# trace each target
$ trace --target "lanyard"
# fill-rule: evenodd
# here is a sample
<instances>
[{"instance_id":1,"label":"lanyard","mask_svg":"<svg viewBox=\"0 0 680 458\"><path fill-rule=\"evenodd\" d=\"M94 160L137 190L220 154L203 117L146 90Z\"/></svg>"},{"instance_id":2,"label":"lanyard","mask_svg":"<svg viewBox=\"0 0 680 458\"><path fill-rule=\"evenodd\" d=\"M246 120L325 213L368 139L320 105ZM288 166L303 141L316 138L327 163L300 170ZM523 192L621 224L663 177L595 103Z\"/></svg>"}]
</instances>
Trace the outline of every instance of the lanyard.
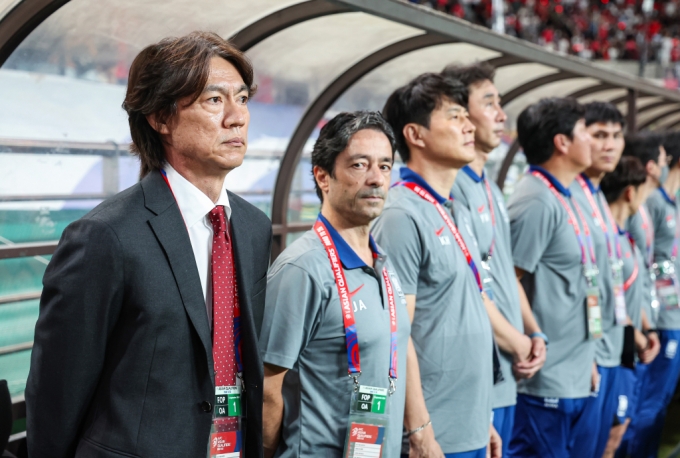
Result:
<instances>
[{"instance_id":1,"label":"lanyard","mask_svg":"<svg viewBox=\"0 0 680 458\"><path fill-rule=\"evenodd\" d=\"M237 367L237 374L243 374L243 368L241 354L242 349L240 327L240 307L237 301L234 308L233 328L234 334L234 347L235 359ZM160 171L163 178L175 199L174 193L166 174L165 170L161 169Z\"/></svg>"},{"instance_id":2,"label":"lanyard","mask_svg":"<svg viewBox=\"0 0 680 458\"><path fill-rule=\"evenodd\" d=\"M652 245L654 238L654 230L650 222L649 217L643 205L639 206L639 211L642 221L642 227L645 233L645 245L647 257L647 265L651 266L653 262L653 256Z\"/></svg>"},{"instance_id":3,"label":"lanyard","mask_svg":"<svg viewBox=\"0 0 680 458\"><path fill-rule=\"evenodd\" d=\"M489 260L492 256L495 245L495 239L496 223L495 216L494 201L492 191L487 179L485 177L483 181L484 181L489 209L491 218L492 228L492 239L488 254Z\"/></svg>"},{"instance_id":4,"label":"lanyard","mask_svg":"<svg viewBox=\"0 0 680 458\"><path fill-rule=\"evenodd\" d=\"M361 374L360 354L354 312L348 288L348 284L341 263L336 246L325 225L321 220L317 220L314 226L314 231L319 238L327 253L335 280L343 316L348 364L348 375L354 378L356 385ZM390 329L391 333L389 378L390 382L390 395L393 391L394 382L397 378L397 313L393 287L386 268L382 267L382 274L385 284L387 295L390 319Z\"/></svg>"},{"instance_id":5,"label":"lanyard","mask_svg":"<svg viewBox=\"0 0 680 458\"><path fill-rule=\"evenodd\" d=\"M637 278L639 270L637 259L635 255L635 249L636 245L634 240L630 234L628 234L628 238L631 245L632 254L634 269L630 276L624 283L623 287L624 291L628 291Z\"/></svg>"},{"instance_id":6,"label":"lanyard","mask_svg":"<svg viewBox=\"0 0 680 458\"><path fill-rule=\"evenodd\" d=\"M575 216L571 208L560 193L550 181L539 171L534 171L530 173L545 184L555 196L566 211L568 216L568 224L572 226L576 235L581 251L581 262L585 271L587 264L587 250L583 240L579 226ZM573 200L572 202L578 213L582 224L584 228L584 233L590 253L591 261L593 268L596 266L596 259L590 236L590 230L577 203Z\"/></svg>"},{"instance_id":7,"label":"lanyard","mask_svg":"<svg viewBox=\"0 0 680 458\"><path fill-rule=\"evenodd\" d=\"M610 209L609 205L605 203L604 206L605 210L610 226L616 231L618 231L618 226L614 219ZM616 249L616 253L618 261L622 261L622 251L619 239L616 236L616 244L615 242ZM612 259L611 257L610 255L610 259ZM608 246L609 248L609 243Z\"/></svg>"},{"instance_id":8,"label":"lanyard","mask_svg":"<svg viewBox=\"0 0 680 458\"><path fill-rule=\"evenodd\" d=\"M412 182L402 182L398 184L406 187L414 192L429 203L433 204L448 227L464 255L468 264L474 275L480 292L483 292L483 286L479 272L469 251L464 241L457 228L441 204L439 204L431 194L420 186Z\"/></svg>"},{"instance_id":9,"label":"lanyard","mask_svg":"<svg viewBox=\"0 0 680 458\"><path fill-rule=\"evenodd\" d=\"M673 260L677 258L678 250L678 245L680 238L680 222L678 216L678 211L677 204L674 200L675 210L675 228L674 239L672 248L671 257Z\"/></svg>"},{"instance_id":10,"label":"lanyard","mask_svg":"<svg viewBox=\"0 0 680 458\"><path fill-rule=\"evenodd\" d=\"M598 222L603 233L605 235L608 253L609 258L613 260L614 256L612 249L610 234L599 207L590 189L582 176L578 175L576 179L583 191L591 207L593 218ZM616 227L615 223L607 205L605 206L609 223L612 227ZM616 237L616 251L617 259L621 261L621 250L620 243Z\"/></svg>"}]
</instances>

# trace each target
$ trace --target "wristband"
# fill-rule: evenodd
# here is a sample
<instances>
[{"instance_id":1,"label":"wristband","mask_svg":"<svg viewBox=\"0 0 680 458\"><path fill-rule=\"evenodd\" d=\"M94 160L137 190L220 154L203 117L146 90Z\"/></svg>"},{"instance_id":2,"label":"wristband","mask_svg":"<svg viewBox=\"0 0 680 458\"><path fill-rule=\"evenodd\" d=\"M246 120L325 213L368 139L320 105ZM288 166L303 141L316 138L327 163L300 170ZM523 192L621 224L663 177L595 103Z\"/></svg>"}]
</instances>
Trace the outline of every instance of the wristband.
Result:
<instances>
[{"instance_id":1,"label":"wristband","mask_svg":"<svg viewBox=\"0 0 680 458\"><path fill-rule=\"evenodd\" d=\"M546 346L550 345L549 344L549 340L546 334L542 332L535 332L531 334L528 336L532 339L537 337L542 339L543 340L544 340Z\"/></svg>"},{"instance_id":2,"label":"wristband","mask_svg":"<svg viewBox=\"0 0 680 458\"><path fill-rule=\"evenodd\" d=\"M428 421L428 422L421 426L415 429L411 430L406 433L406 436L409 437L423 430L430 425L431 425L431 420Z\"/></svg>"}]
</instances>

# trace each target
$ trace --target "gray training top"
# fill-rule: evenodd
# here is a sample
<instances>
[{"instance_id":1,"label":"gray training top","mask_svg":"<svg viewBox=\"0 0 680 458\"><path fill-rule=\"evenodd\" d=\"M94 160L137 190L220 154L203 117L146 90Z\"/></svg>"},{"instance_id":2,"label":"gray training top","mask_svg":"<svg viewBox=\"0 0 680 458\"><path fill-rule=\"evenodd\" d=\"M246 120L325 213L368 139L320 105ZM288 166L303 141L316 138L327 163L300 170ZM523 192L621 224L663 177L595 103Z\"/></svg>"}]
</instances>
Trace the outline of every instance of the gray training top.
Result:
<instances>
[{"instance_id":1,"label":"gray training top","mask_svg":"<svg viewBox=\"0 0 680 458\"><path fill-rule=\"evenodd\" d=\"M671 260L674 242L677 221L676 214L676 202L669 197L663 188L658 188L658 190L651 193L646 202L650 218L654 226L655 231L654 240L654 259L655 263L660 263L667 260ZM673 330L680 329L680 309L668 310L661 308L659 311L657 327L660 329ZM680 260L676 257L674 265L675 267L676 276L680 276Z\"/></svg>"},{"instance_id":2,"label":"gray training top","mask_svg":"<svg viewBox=\"0 0 680 458\"><path fill-rule=\"evenodd\" d=\"M641 295L642 307L652 328L656 327L651 305L652 299L652 288L654 288L650 275L650 270L651 266L650 257L653 257L654 243L653 231L654 231L646 204L642 204L639 210L626 221L626 229L633 239L642 257L644 262L639 265L639 274L642 290ZM641 212L645 212L647 216L647 223L651 229L651 238L648 245L647 236L645 226L645 220L642 216Z\"/></svg>"},{"instance_id":3,"label":"gray training top","mask_svg":"<svg viewBox=\"0 0 680 458\"><path fill-rule=\"evenodd\" d=\"M465 166L458 175L452 191L454 198L468 209L471 216L473 230L478 243L480 256L488 255L493 241L493 252L489 262L492 281L491 286L496 306L511 325L523 333L524 329L519 299L519 294L512 256L509 220L502 193L495 182L487 179L483 173L481 178L469 166ZM500 364L505 380L494 386L493 409L515 405L516 401L517 386L512 370L513 356L500 351ZM486 182L491 190L495 227L492 223Z\"/></svg>"},{"instance_id":4,"label":"gray training top","mask_svg":"<svg viewBox=\"0 0 680 458\"><path fill-rule=\"evenodd\" d=\"M480 449L487 445L491 411L493 375L492 331L476 280L462 252L435 206L404 186L397 186L390 190L383 214L377 219L373 232L377 240L389 253L401 280L404 293L416 295L416 305L411 334L418 357L423 392L436 437L444 453L456 453ZM480 260L467 209L457 202L453 202L453 219L478 267ZM402 180L414 182L425 189L451 213L451 201L439 195L414 172L403 166L400 172Z\"/></svg>"},{"instance_id":5,"label":"gray training top","mask_svg":"<svg viewBox=\"0 0 680 458\"><path fill-rule=\"evenodd\" d=\"M597 265L599 271L598 282L600 289L600 298L603 337L596 342L596 361L599 366L606 367L615 367L620 365L623 346L624 326L616 326L614 285L611 261L608 250L611 249L612 254L616 259L616 244L618 240L618 230L608 219L605 207L607 204L603 194L599 188L595 189L586 175L581 175L593 196L607 229L607 234L604 233L601 227L602 222L596 216L580 184L575 179L569 188L575 200L578 204L589 226L595 250Z\"/></svg>"},{"instance_id":6,"label":"gray training top","mask_svg":"<svg viewBox=\"0 0 680 458\"><path fill-rule=\"evenodd\" d=\"M341 457L346 436L353 381L348 375L348 365L343 318L335 280L327 254L316 233L309 231L287 248L274 262L268 275L267 296L260 342L263 362L288 369L283 386L284 413L281 438L276 457ZM397 309L398 340L397 344L398 374L397 390L391 398L389 430L383 456L393 458L400 457L406 382L406 359L410 329L410 323L404 297L394 268L379 248L373 245L375 267L367 266L327 221L323 221L334 241L342 263L354 309L362 373L359 379L361 385L389 388L388 376L390 353L390 325L389 308L382 271L383 265L387 268L395 293Z\"/></svg>"},{"instance_id":7,"label":"gray training top","mask_svg":"<svg viewBox=\"0 0 680 458\"><path fill-rule=\"evenodd\" d=\"M508 203L514 264L526 272L522 282L539 325L550 340L545 366L532 378L518 383L518 392L539 397L578 398L589 397L591 388L591 370L594 359L595 342L589 339L586 316L586 282L581 261L581 250L573 228L569 225L567 212L545 184L529 173L519 181ZM571 193L546 171L533 165L530 170L542 171L571 206ZM586 263L590 267L590 258Z\"/></svg>"},{"instance_id":8,"label":"gray training top","mask_svg":"<svg viewBox=\"0 0 680 458\"><path fill-rule=\"evenodd\" d=\"M623 257L623 270L624 286L629 282L629 287L625 291L626 308L629 316L635 328L641 330L642 319L641 312L645 294L645 287L647 284L643 275L645 271L643 258L637 246L631 243L628 232L624 231L619 231L619 240L621 245ZM635 268L637 264L637 273Z\"/></svg>"}]
</instances>

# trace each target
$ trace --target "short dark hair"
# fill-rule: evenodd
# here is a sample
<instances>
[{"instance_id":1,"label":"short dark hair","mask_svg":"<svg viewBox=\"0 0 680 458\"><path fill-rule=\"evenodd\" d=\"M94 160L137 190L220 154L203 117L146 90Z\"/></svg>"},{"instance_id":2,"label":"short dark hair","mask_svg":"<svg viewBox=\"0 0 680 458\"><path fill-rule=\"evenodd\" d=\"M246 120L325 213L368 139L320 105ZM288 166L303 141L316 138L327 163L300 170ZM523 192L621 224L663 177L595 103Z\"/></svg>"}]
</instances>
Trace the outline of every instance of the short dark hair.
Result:
<instances>
[{"instance_id":1,"label":"short dark hair","mask_svg":"<svg viewBox=\"0 0 680 458\"><path fill-rule=\"evenodd\" d=\"M667 134L664 138L662 143L666 152L668 157L671 157L667 164L671 167L674 167L678 162L680 158L680 133L676 132L672 132Z\"/></svg>"},{"instance_id":2,"label":"short dark hair","mask_svg":"<svg viewBox=\"0 0 680 458\"><path fill-rule=\"evenodd\" d=\"M334 169L337 157L340 153L346 149L352 136L361 130L370 129L383 133L389 140L393 156L396 149L396 142L392 129L379 112L371 111L358 111L354 112L343 112L335 116L322 128L314 146L311 156L312 169L317 166L324 170L332 177L334 176ZM314 179L316 194L323 203L323 196L318 183Z\"/></svg>"},{"instance_id":3,"label":"short dark hair","mask_svg":"<svg viewBox=\"0 0 680 458\"><path fill-rule=\"evenodd\" d=\"M165 162L165 153L160 134L147 122L147 116L155 114L160 122L165 122L173 117L177 112L177 103L181 98L190 97L192 103L197 99L207 83L210 70L210 62L213 57L221 57L233 65L242 77L252 96L255 91L253 67L248 58L233 45L216 34L208 32L194 32L182 37L166 38L155 44L149 45L136 56L130 69L127 91L122 107L128 115L132 140L131 151L141 159L140 179L152 170L162 168Z\"/></svg>"},{"instance_id":4,"label":"short dark hair","mask_svg":"<svg viewBox=\"0 0 680 458\"><path fill-rule=\"evenodd\" d=\"M474 64L463 66L459 64L451 64L446 66L442 71L443 75L460 81L469 88L475 84L481 83L487 80L493 82L495 77L495 68L487 62L475 62Z\"/></svg>"},{"instance_id":5,"label":"short dark hair","mask_svg":"<svg viewBox=\"0 0 680 458\"><path fill-rule=\"evenodd\" d=\"M532 165L539 165L549 160L554 152L554 137L560 133L573 139L574 127L579 120L584 119L585 113L584 107L575 100L567 98L544 98L524 109L518 117L517 126L518 140L523 149L528 163Z\"/></svg>"},{"instance_id":6,"label":"short dark hair","mask_svg":"<svg viewBox=\"0 0 680 458\"><path fill-rule=\"evenodd\" d=\"M619 124L623 129L625 126L625 118L614 104L606 102L596 101L584 105L585 109L585 120L586 126L596 123L608 123Z\"/></svg>"},{"instance_id":7,"label":"short dark hair","mask_svg":"<svg viewBox=\"0 0 680 458\"><path fill-rule=\"evenodd\" d=\"M437 73L425 73L415 78L410 82L394 91L387 100L382 112L384 117L390 124L394 132L399 153L404 162L408 162L410 158L410 152L403 134L403 127L411 122L429 128L431 115L446 100L467 107L468 93L466 86L461 82Z\"/></svg>"},{"instance_id":8,"label":"short dark hair","mask_svg":"<svg viewBox=\"0 0 680 458\"><path fill-rule=\"evenodd\" d=\"M638 158L642 165L645 167L649 161L658 162L660 151L659 149L663 142L663 138L658 134L650 132L642 132L627 135L625 139L625 148L624 146L623 156L630 156Z\"/></svg>"},{"instance_id":9,"label":"short dark hair","mask_svg":"<svg viewBox=\"0 0 680 458\"><path fill-rule=\"evenodd\" d=\"M612 203L619 199L624 190L629 186L638 187L646 181L647 175L645 167L637 157L631 156L624 156L618 163L614 171L605 175L601 183L601 188L608 203Z\"/></svg>"}]
</instances>

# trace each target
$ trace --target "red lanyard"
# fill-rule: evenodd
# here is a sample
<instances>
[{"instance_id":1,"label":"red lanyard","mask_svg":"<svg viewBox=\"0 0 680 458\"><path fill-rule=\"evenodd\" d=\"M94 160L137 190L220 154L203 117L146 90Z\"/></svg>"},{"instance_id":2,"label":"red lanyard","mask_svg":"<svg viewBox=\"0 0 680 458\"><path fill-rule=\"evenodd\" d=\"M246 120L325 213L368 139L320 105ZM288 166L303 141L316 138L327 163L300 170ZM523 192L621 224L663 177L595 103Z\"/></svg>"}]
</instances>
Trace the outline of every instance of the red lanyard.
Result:
<instances>
[{"instance_id":1,"label":"red lanyard","mask_svg":"<svg viewBox=\"0 0 680 458\"><path fill-rule=\"evenodd\" d=\"M361 374L360 355L354 312L349 292L348 285L336 246L325 225L321 220L317 220L314 226L314 230L325 249L330 262L332 271L334 275L343 316L349 375L356 378ZM397 313L393 287L386 268L383 267L382 273L385 284L387 295L390 318L390 329L391 333L389 379L397 379Z\"/></svg>"},{"instance_id":2,"label":"red lanyard","mask_svg":"<svg viewBox=\"0 0 680 458\"><path fill-rule=\"evenodd\" d=\"M582 176L578 175L576 179L583 191L592 209L592 215L595 220L599 222L600 228L605 236L609 258L613 260L613 251L611 245L610 233L600 210L590 189ZM608 213L609 224L616 228L615 223L609 211L608 205L604 205ZM617 237L616 246L616 253L618 257L618 260L621 260L621 248Z\"/></svg>"},{"instance_id":3,"label":"red lanyard","mask_svg":"<svg viewBox=\"0 0 680 458\"><path fill-rule=\"evenodd\" d=\"M634 268L632 273L630 277L625 281L623 287L625 291L629 291L628 290L632 285L635 281L639 273L639 269L636 256L635 255L635 248L636 246L633 238L628 233L628 238L631 245L632 255Z\"/></svg>"},{"instance_id":4,"label":"red lanyard","mask_svg":"<svg viewBox=\"0 0 680 458\"><path fill-rule=\"evenodd\" d=\"M610 226L618 232L618 226L614 219L610 209L609 205L605 203L604 205L607 216ZM615 245L616 247L616 252L618 260L622 262L622 252L620 242L617 236ZM609 248L609 243L608 246ZM611 260L611 255L610 258Z\"/></svg>"},{"instance_id":5,"label":"red lanyard","mask_svg":"<svg viewBox=\"0 0 680 458\"><path fill-rule=\"evenodd\" d=\"M649 218L645 209L643 205L639 206L639 211L642 221L642 227L645 233L645 243L647 258L648 265L651 266L653 262L653 257L652 244L654 240L654 230L650 222Z\"/></svg>"},{"instance_id":6,"label":"red lanyard","mask_svg":"<svg viewBox=\"0 0 680 458\"><path fill-rule=\"evenodd\" d=\"M488 254L488 257L491 258L495 245L495 239L496 223L495 216L494 201L492 191L488 182L485 177L483 181L484 181L487 197L488 205L490 213L492 226L492 239Z\"/></svg>"},{"instance_id":7,"label":"red lanyard","mask_svg":"<svg viewBox=\"0 0 680 458\"><path fill-rule=\"evenodd\" d=\"M240 307L237 301L234 307L234 316L233 320L234 336L235 358L237 369L238 374L242 374L243 370L241 354L240 321ZM176 201L176 198L166 174L165 170L161 169L160 171L163 178Z\"/></svg>"},{"instance_id":8,"label":"red lanyard","mask_svg":"<svg viewBox=\"0 0 680 458\"><path fill-rule=\"evenodd\" d=\"M585 270L587 263L587 251L586 246L581 235L581 231L575 216L568 203L566 202L561 194L549 180L539 171L534 171L530 173L544 183L552 192L566 211L568 216L568 224L572 226L576 235L581 251L581 262ZM594 268L596 264L596 259L590 238L590 231L588 226L577 203L573 200L572 202L579 215L586 239L589 243L589 249L591 257L591 262Z\"/></svg>"},{"instance_id":9,"label":"red lanyard","mask_svg":"<svg viewBox=\"0 0 680 458\"><path fill-rule=\"evenodd\" d=\"M474 275L480 292L483 292L483 286L480 275L472 257L471 254L457 228L441 204L439 204L431 194L420 186L412 182L402 182L398 184L406 187L414 192L423 199L434 205L437 210L452 234L457 243L464 255L468 264Z\"/></svg>"}]
</instances>

